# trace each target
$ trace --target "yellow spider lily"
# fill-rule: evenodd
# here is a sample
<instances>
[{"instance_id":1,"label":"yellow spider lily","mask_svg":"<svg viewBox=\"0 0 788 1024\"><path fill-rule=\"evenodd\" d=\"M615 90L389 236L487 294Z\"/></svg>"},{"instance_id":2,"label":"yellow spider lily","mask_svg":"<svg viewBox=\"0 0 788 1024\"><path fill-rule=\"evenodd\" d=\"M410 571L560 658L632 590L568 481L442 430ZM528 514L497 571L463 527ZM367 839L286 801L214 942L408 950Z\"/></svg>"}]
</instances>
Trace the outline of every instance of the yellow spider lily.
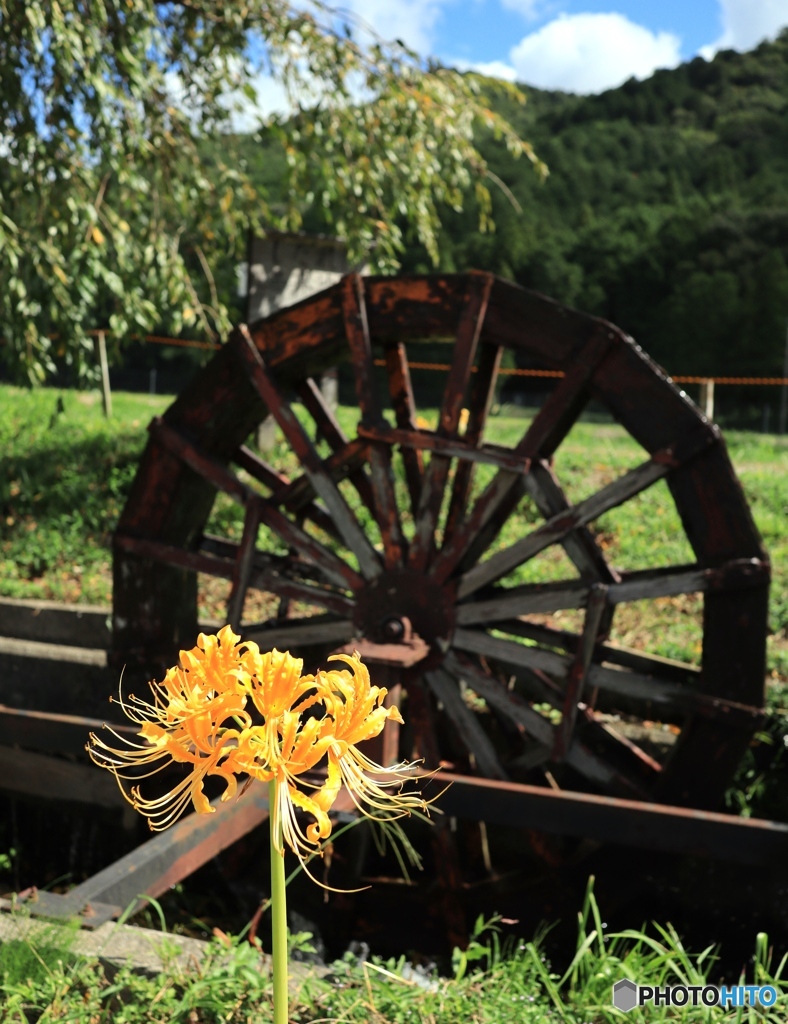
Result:
<instances>
[{"instance_id":1,"label":"yellow spider lily","mask_svg":"<svg viewBox=\"0 0 788 1024\"><path fill-rule=\"evenodd\" d=\"M139 744L110 731L126 748L111 746L92 733L87 748L93 761L113 772L126 799L147 818L153 831L164 829L183 813L190 801L200 814L214 811L203 791L205 777L218 774L227 784L221 800L230 800L236 793L238 774L266 782L276 782L274 805L271 810L273 832L303 860L330 835L332 827L328 814L344 782L361 813L384 823L427 808L421 795L392 792L389 786L414 777L406 762L386 768L373 763L356 745L379 734L389 718L402 723L398 708L382 706L387 690L372 685L367 669L356 654L333 656L348 667L302 676L303 662L286 652L261 652L255 643L242 640L227 625L215 636L199 635L196 648L181 652L179 666L168 670L162 683L151 683L152 704L132 696L119 702L126 715L139 725ZM121 781L138 782L174 762L192 765L191 773L170 791L157 798L144 798L137 783L127 792ZM302 776L326 759L328 767L325 783L319 787L305 781ZM315 820L303 830L297 819L296 808L308 813Z\"/></svg>"}]
</instances>

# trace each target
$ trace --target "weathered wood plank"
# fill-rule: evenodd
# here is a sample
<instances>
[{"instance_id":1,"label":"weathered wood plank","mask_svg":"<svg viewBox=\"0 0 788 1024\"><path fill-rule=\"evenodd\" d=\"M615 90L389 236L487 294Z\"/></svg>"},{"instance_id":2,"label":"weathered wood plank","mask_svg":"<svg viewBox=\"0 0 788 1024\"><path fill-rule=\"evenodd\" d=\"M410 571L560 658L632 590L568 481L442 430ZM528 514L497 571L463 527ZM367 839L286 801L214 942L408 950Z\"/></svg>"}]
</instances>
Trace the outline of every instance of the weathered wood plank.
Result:
<instances>
[{"instance_id":1,"label":"weathered wood plank","mask_svg":"<svg viewBox=\"0 0 788 1024\"><path fill-rule=\"evenodd\" d=\"M163 446L207 481L244 506L254 492L244 484L219 460L201 451L177 430L168 424L164 419L158 417L153 419L149 427L152 438Z\"/></svg>"},{"instance_id":2,"label":"weathered wood plank","mask_svg":"<svg viewBox=\"0 0 788 1024\"><path fill-rule=\"evenodd\" d=\"M553 749L556 728L517 694L507 690L495 679L479 669L462 662L450 653L445 660L446 669L453 675L464 680L495 709L522 727L526 733L548 750ZM575 739L565 757L566 763L591 781L607 789L642 794L637 785L598 757Z\"/></svg>"},{"instance_id":3,"label":"weathered wood plank","mask_svg":"<svg viewBox=\"0 0 788 1024\"><path fill-rule=\"evenodd\" d=\"M593 584L589 595L583 629L572 663L568 673L562 711L562 720L556 730L553 752L553 760L560 761L565 758L571 744L578 712L578 703L583 697L583 692L591 663L599 637L600 628L607 603L608 588L604 583Z\"/></svg>"},{"instance_id":4,"label":"weathered wood plank","mask_svg":"<svg viewBox=\"0 0 788 1024\"><path fill-rule=\"evenodd\" d=\"M237 349L244 361L252 383L276 420L303 467L315 492L325 503L344 542L357 558L362 575L369 580L381 572L380 560L296 416L271 377L249 333L242 327L248 345Z\"/></svg>"},{"instance_id":5,"label":"weathered wood plank","mask_svg":"<svg viewBox=\"0 0 788 1024\"><path fill-rule=\"evenodd\" d=\"M349 442L333 412L328 406L319 387L311 377L296 386L297 392L307 410L313 418L318 431L326 440L333 452L341 451ZM376 513L373 493L370 480L361 465L348 474L348 479L355 489L364 505L375 515Z\"/></svg>"},{"instance_id":6,"label":"weathered wood plank","mask_svg":"<svg viewBox=\"0 0 788 1024\"><path fill-rule=\"evenodd\" d=\"M716 440L716 436L711 430L699 431L690 438L683 439L674 446L657 453L649 460L615 480L570 509L557 515L519 541L469 570L460 580L457 596L462 597L499 578L552 544L561 540L571 531L590 522L633 497L664 476L684 459L688 459Z\"/></svg>"},{"instance_id":7,"label":"weathered wood plank","mask_svg":"<svg viewBox=\"0 0 788 1024\"><path fill-rule=\"evenodd\" d=\"M429 451L438 456L458 459L462 462L487 464L504 468L520 475L528 470L528 460L511 453L509 449L490 444L475 446L464 439L445 438L436 432L424 430L408 430L380 425L370 427L359 423L358 434L365 439L389 445L399 445L405 450Z\"/></svg>"},{"instance_id":8,"label":"weathered wood plank","mask_svg":"<svg viewBox=\"0 0 788 1024\"><path fill-rule=\"evenodd\" d=\"M461 314L438 422L437 434L442 438L456 439L464 400L471 374L487 307L493 279L491 275L473 274L468 277L468 292ZM450 456L435 451L424 476L420 503L416 518L414 534L409 549L409 564L412 569L423 571L433 556L437 525L450 466Z\"/></svg>"},{"instance_id":9,"label":"weathered wood plank","mask_svg":"<svg viewBox=\"0 0 788 1024\"><path fill-rule=\"evenodd\" d=\"M228 600L227 621L237 633L240 629L246 594L251 579L260 519L257 501L252 500L247 504L241 541L239 545L238 554L232 578L231 592Z\"/></svg>"},{"instance_id":10,"label":"weathered wood plank","mask_svg":"<svg viewBox=\"0 0 788 1024\"><path fill-rule=\"evenodd\" d=\"M457 734L466 750L473 758L480 773L489 778L507 779L508 775L499 760L495 748L474 714L466 705L458 687L458 681L441 668L425 674L425 679L436 698L440 701L456 730Z\"/></svg>"},{"instance_id":11,"label":"weathered wood plank","mask_svg":"<svg viewBox=\"0 0 788 1024\"><path fill-rule=\"evenodd\" d=\"M265 649L275 648L295 652L302 646L327 643L339 645L353 638L355 630L351 620L319 617L310 617L302 621L295 619L264 626L247 626L243 632L244 639L253 641Z\"/></svg>"},{"instance_id":12,"label":"weathered wood plank","mask_svg":"<svg viewBox=\"0 0 788 1024\"><path fill-rule=\"evenodd\" d=\"M758 585L769 569L758 559L744 559L731 562L715 568L703 568L696 565L671 567L620 574L620 582L610 584L608 588L608 602L612 604L711 591L733 590ZM523 585L515 588L497 588L493 594L478 601L458 605L456 622L461 625L498 622L523 615L586 607L590 586L580 580L555 583Z\"/></svg>"},{"instance_id":13,"label":"weathered wood plank","mask_svg":"<svg viewBox=\"0 0 788 1024\"><path fill-rule=\"evenodd\" d=\"M389 390L398 428L410 432L416 431L416 410L405 343L401 342L388 345L385 349L385 359L389 382ZM406 480L410 496L412 514L416 514L419 506L424 468L421 452L417 449L403 448L402 455L405 471Z\"/></svg>"},{"instance_id":14,"label":"weathered wood plank","mask_svg":"<svg viewBox=\"0 0 788 1024\"><path fill-rule=\"evenodd\" d=\"M85 747L88 734L101 728L107 721L103 719L9 707L0 704L0 746L20 748L48 754L69 754L87 760ZM138 737L138 727L112 722L112 728L117 732L130 738Z\"/></svg>"},{"instance_id":15,"label":"weathered wood plank","mask_svg":"<svg viewBox=\"0 0 788 1024\"><path fill-rule=\"evenodd\" d=\"M521 439L510 454L529 462L549 457L558 446L585 405L589 381L607 353L612 341L610 331L597 329L583 345L564 377L550 394ZM492 543L524 494L525 481L519 473L501 469L479 498L463 524L443 547L429 571L440 583L449 578L457 568L468 570Z\"/></svg>"},{"instance_id":16,"label":"weathered wood plank","mask_svg":"<svg viewBox=\"0 0 788 1024\"><path fill-rule=\"evenodd\" d=\"M494 400L496 384L503 351L501 346L482 346L476 373L472 381L468 403L469 415L463 438L464 443L477 448L480 446L490 409ZM456 465L450 502L444 530L444 544L454 533L464 517L473 477L473 462L462 460Z\"/></svg>"},{"instance_id":17,"label":"weathered wood plank","mask_svg":"<svg viewBox=\"0 0 788 1024\"><path fill-rule=\"evenodd\" d=\"M0 598L0 633L11 637L49 643L61 643L79 647L96 648L106 648L110 646L111 634L109 624L111 620L112 610L110 606L75 604L45 600Z\"/></svg>"}]
</instances>

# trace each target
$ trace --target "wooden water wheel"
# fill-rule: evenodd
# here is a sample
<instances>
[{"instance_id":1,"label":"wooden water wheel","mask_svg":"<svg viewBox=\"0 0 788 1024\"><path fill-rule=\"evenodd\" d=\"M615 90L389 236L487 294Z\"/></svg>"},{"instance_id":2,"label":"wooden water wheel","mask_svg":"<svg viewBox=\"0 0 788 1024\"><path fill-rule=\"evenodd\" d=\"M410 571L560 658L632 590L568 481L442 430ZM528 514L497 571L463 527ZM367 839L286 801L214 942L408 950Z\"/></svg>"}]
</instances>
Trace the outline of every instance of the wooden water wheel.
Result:
<instances>
[{"instance_id":1,"label":"wooden water wheel","mask_svg":"<svg viewBox=\"0 0 788 1024\"><path fill-rule=\"evenodd\" d=\"M198 571L232 581L226 618L248 638L300 654L321 645L325 652L349 642L412 646L411 629L423 644L416 662L403 670L415 746L430 760L447 759L465 771L496 779L523 779L545 766L564 787L705 808L717 805L759 721L764 684L769 565L719 432L626 335L614 326L482 273L441 277L363 278L352 275L310 299L236 332L160 419L156 419L114 541L114 644L118 661L161 666L196 638ZM610 565L593 531L599 517L665 480L695 561L634 571ZM572 503L560 482L560 447L590 399L602 404L644 450L642 462ZM696 666L610 643L610 630L623 603L703 594L702 652ZM507 447L483 439L501 361L507 350L562 375L520 438ZM436 429L425 429L417 419L408 363L420 340L451 340L450 365ZM356 436L346 438L314 382L322 372L344 360L353 367L360 418ZM247 445L247 439L270 411L303 469L290 480ZM241 540L206 535L206 523L219 490L244 506ZM574 568L572 577L523 583L524 566L547 551L561 547ZM678 739L663 758L616 723L667 722ZM278 613L267 623L247 623L243 610L250 587L277 595ZM548 616L562 609L575 609L576 629L557 629ZM514 536L511 527L526 505L540 521ZM261 527L277 540L278 552L258 547Z\"/></svg>"}]
</instances>

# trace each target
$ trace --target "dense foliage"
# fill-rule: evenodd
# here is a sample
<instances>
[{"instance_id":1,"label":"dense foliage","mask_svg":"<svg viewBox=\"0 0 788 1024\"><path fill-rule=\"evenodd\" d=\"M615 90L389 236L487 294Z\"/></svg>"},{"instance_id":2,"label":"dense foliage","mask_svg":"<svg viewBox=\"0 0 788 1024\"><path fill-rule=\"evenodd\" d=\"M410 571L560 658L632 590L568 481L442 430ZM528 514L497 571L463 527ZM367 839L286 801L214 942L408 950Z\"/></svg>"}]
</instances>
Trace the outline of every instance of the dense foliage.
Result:
<instances>
[{"instance_id":1,"label":"dense foliage","mask_svg":"<svg viewBox=\"0 0 788 1024\"><path fill-rule=\"evenodd\" d=\"M471 206L461 215L448 213L440 243L443 269L487 268L587 311L607 317L631 333L646 350L675 373L777 375L781 374L788 306L788 32L774 43L764 43L750 53L720 52L710 63L699 57L675 69L658 71L646 81L632 81L599 95L584 97L528 90L528 105L520 109L501 97L499 107L521 134L525 133L551 170L543 184L491 147L481 146L490 166L516 197L523 211L515 217L503 192L494 196L495 234L479 234ZM407 266L427 271L430 263L416 243L408 251Z\"/></svg>"},{"instance_id":2,"label":"dense foliage","mask_svg":"<svg viewBox=\"0 0 788 1024\"><path fill-rule=\"evenodd\" d=\"M242 5L209 0L170 3L165 0L0 0L0 316L3 362L16 377L40 380L64 363L80 374L94 367L89 329L108 328L117 340L155 327L176 333L184 327L212 336L230 326L217 272L243 257L248 226L299 226L304 207L314 203L332 229L347 237L351 259L369 258L381 268L395 267L401 247L401 225L406 223L434 256L438 204L457 207L472 190L484 223L489 205L485 161L475 145L480 125L505 140L512 154L534 154L484 102L477 78L426 65L400 43L385 44L358 30L320 0L293 4L286 0L250 0ZM273 79L278 83L287 111L260 123L261 134L284 153L278 218L242 168L232 131L239 117L255 119L259 86ZM211 139L216 151L206 167L204 144Z\"/></svg>"}]
</instances>

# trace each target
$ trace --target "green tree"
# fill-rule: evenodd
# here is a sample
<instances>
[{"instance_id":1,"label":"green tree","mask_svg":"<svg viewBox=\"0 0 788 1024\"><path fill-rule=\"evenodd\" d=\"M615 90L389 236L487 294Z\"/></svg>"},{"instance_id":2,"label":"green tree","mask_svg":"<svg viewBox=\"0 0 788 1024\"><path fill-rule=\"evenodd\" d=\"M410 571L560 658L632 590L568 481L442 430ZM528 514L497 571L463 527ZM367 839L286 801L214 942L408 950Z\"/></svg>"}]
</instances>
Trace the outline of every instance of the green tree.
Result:
<instances>
[{"instance_id":1,"label":"green tree","mask_svg":"<svg viewBox=\"0 0 788 1024\"><path fill-rule=\"evenodd\" d=\"M320 2L290 4L287 0L165 0L0 0L0 311L6 366L35 382L54 369L58 357L81 373L93 366L88 328L105 326L121 338L156 325L175 332L187 327L213 337L228 327L228 316L213 268L241 256L247 227L298 227L307 209L317 207L330 228L347 237L351 259L367 258L380 269L396 268L408 224L435 262L440 207L459 207L469 189L474 190L483 228L489 225L490 202L486 162L476 145L480 128L541 167L529 145L485 102L480 78L426 65L400 43L384 43L347 24ZM274 211L243 169L232 124L238 109L256 102L255 81L262 71L275 77L291 101L292 112L260 125L260 142L278 140L285 155L285 206ZM222 145L210 169L205 164L205 142L221 137Z\"/></svg>"}]
</instances>

